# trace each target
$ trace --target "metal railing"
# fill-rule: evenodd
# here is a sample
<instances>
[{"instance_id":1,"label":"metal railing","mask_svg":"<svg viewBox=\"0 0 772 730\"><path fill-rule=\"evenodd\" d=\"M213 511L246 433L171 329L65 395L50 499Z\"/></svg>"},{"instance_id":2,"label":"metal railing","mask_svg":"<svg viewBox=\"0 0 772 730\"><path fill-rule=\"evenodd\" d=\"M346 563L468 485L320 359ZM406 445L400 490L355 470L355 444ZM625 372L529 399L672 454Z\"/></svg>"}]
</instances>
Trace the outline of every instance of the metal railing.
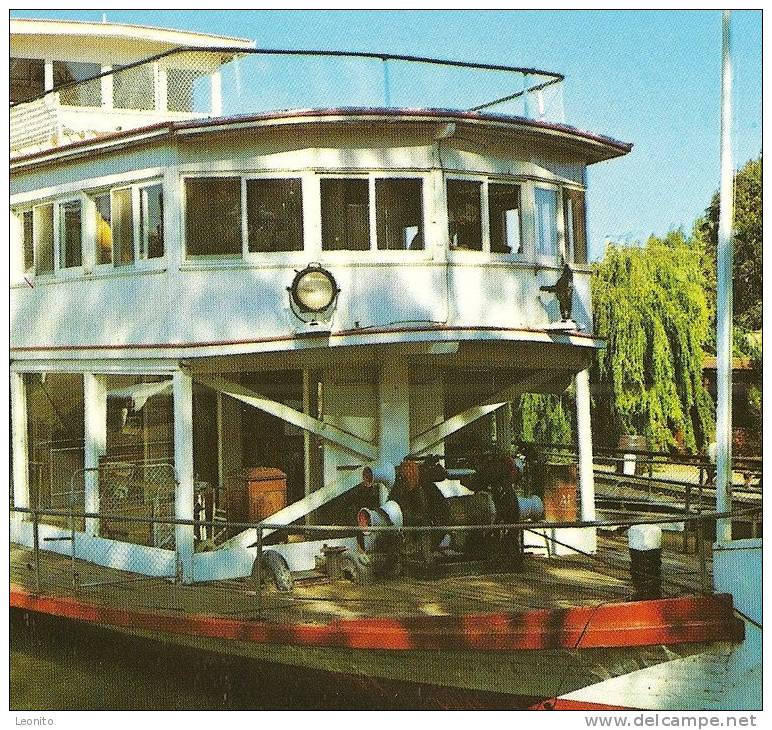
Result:
<instances>
[{"instance_id":1,"label":"metal railing","mask_svg":"<svg viewBox=\"0 0 772 730\"><path fill-rule=\"evenodd\" d=\"M265 531L279 531L284 535L300 535L317 539L331 539L376 533L392 534L401 541L407 539L457 534L516 532L520 535L536 535L554 548L561 547L573 555L590 560L597 572L612 571L627 570L629 561L618 555L587 552L560 533L560 538L553 531L592 528L616 535L635 525L661 525L673 522L672 517L579 521L525 521L502 524L467 525L383 525L363 527L358 525L286 525L265 520L260 522L226 522L228 528L256 531L253 546L260 556L267 547ZM162 523L170 527L187 526L194 528L221 526L221 522L196 519L192 520L170 517L151 517L80 511L12 507L11 511L32 523L32 560L27 569L34 571L34 590L39 593L45 592L42 553L47 552L42 543L49 541L70 541L72 548L69 556L58 551L61 560L48 563L57 590L77 591L134 581L153 580L152 576L96 570L98 580L83 580L83 572L88 569L88 555L76 554L75 521L107 520L136 525ZM684 513L677 518L682 522L695 525L695 547L684 567L665 576L671 588L677 592L710 592L712 588L710 573L707 527L722 518L739 519L760 513L760 506L728 512L710 512ZM254 611L259 615L264 603L264 585L267 572L262 560L255 560L251 577L235 586L233 581L213 581L210 585L216 584L232 591L248 592L254 596ZM70 536L40 537L41 518L56 516L70 518ZM66 586L59 582L63 569L61 559L69 563L69 580ZM180 576L171 574L154 578L166 581ZM319 598L315 600L334 600L329 598Z\"/></svg>"}]
</instances>

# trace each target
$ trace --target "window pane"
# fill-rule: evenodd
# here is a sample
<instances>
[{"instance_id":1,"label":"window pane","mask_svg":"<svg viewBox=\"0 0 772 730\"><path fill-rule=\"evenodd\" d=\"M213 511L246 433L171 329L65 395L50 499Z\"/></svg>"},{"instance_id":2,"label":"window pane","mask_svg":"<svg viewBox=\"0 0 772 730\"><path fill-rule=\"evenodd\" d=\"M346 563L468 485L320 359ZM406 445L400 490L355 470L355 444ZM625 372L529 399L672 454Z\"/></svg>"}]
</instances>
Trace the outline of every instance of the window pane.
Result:
<instances>
[{"instance_id":1,"label":"window pane","mask_svg":"<svg viewBox=\"0 0 772 730\"><path fill-rule=\"evenodd\" d=\"M34 269L34 252L33 229L33 211L23 211L22 218L23 251L24 271L29 272Z\"/></svg>"},{"instance_id":2,"label":"window pane","mask_svg":"<svg viewBox=\"0 0 772 730\"><path fill-rule=\"evenodd\" d=\"M44 91L44 61L39 59L11 58L9 66L10 84L10 102L15 103L27 101L43 95Z\"/></svg>"},{"instance_id":3,"label":"window pane","mask_svg":"<svg viewBox=\"0 0 772 730\"><path fill-rule=\"evenodd\" d=\"M94 197L96 212L96 259L98 264L108 264L112 263L112 246L113 240L111 210L111 197L109 193L105 193Z\"/></svg>"},{"instance_id":4,"label":"window pane","mask_svg":"<svg viewBox=\"0 0 772 730\"><path fill-rule=\"evenodd\" d=\"M82 262L81 243L81 206L80 201L70 201L59 205L60 217L60 243L59 248L60 268L80 267Z\"/></svg>"},{"instance_id":5,"label":"window pane","mask_svg":"<svg viewBox=\"0 0 772 730\"><path fill-rule=\"evenodd\" d=\"M53 217L53 205L46 205L35 208L34 213L34 231L36 251L36 273L49 273L54 271L54 240Z\"/></svg>"},{"instance_id":6,"label":"window pane","mask_svg":"<svg viewBox=\"0 0 772 730\"><path fill-rule=\"evenodd\" d=\"M148 63L125 70L117 70L113 75L113 107L121 109L153 110L155 106L154 66Z\"/></svg>"},{"instance_id":7,"label":"window pane","mask_svg":"<svg viewBox=\"0 0 772 730\"><path fill-rule=\"evenodd\" d=\"M457 180L447 180L447 197L449 224L450 249L482 250L481 203L481 182Z\"/></svg>"},{"instance_id":8,"label":"window pane","mask_svg":"<svg viewBox=\"0 0 772 730\"><path fill-rule=\"evenodd\" d=\"M321 179L321 188L322 245L324 250L368 250L370 246L369 203L369 181L365 179Z\"/></svg>"},{"instance_id":9,"label":"window pane","mask_svg":"<svg viewBox=\"0 0 772 730\"><path fill-rule=\"evenodd\" d=\"M247 206L248 250L258 252L289 251L302 251L303 246L302 187L300 178L290 179L264 179L247 181Z\"/></svg>"},{"instance_id":10,"label":"window pane","mask_svg":"<svg viewBox=\"0 0 772 730\"><path fill-rule=\"evenodd\" d=\"M112 215L114 258L114 265L120 265L131 264L134 260L133 210L131 189L112 190Z\"/></svg>"},{"instance_id":11,"label":"window pane","mask_svg":"<svg viewBox=\"0 0 772 730\"><path fill-rule=\"evenodd\" d=\"M522 253L521 219L520 186L511 184L497 183L490 183L489 188L489 215L491 251L495 253Z\"/></svg>"},{"instance_id":12,"label":"window pane","mask_svg":"<svg viewBox=\"0 0 772 730\"><path fill-rule=\"evenodd\" d=\"M145 259L164 257L163 202L163 192L162 185L158 184L140 189L142 210L140 222L141 232L141 257Z\"/></svg>"},{"instance_id":13,"label":"window pane","mask_svg":"<svg viewBox=\"0 0 772 730\"><path fill-rule=\"evenodd\" d=\"M537 187L535 191L536 213L536 244L537 254L544 256L557 257L557 191Z\"/></svg>"},{"instance_id":14,"label":"window pane","mask_svg":"<svg viewBox=\"0 0 772 730\"><path fill-rule=\"evenodd\" d=\"M60 103L64 105L96 107L101 105L101 79L96 79L86 83L82 83L63 89L59 93ZM101 73L101 68L100 64L75 62L53 61L54 88L62 85L95 77Z\"/></svg>"},{"instance_id":15,"label":"window pane","mask_svg":"<svg viewBox=\"0 0 772 730\"><path fill-rule=\"evenodd\" d=\"M377 179L375 183L376 200L377 242L379 250L419 250L424 248L423 225L422 179Z\"/></svg>"},{"instance_id":16,"label":"window pane","mask_svg":"<svg viewBox=\"0 0 772 730\"><path fill-rule=\"evenodd\" d=\"M587 251L585 217L585 200L584 191L564 189L566 237L569 260L579 263L587 263Z\"/></svg>"},{"instance_id":17,"label":"window pane","mask_svg":"<svg viewBox=\"0 0 772 730\"><path fill-rule=\"evenodd\" d=\"M240 255L242 248L241 225L241 182L239 178L189 178L185 180L186 198L186 242L188 255Z\"/></svg>"}]
</instances>

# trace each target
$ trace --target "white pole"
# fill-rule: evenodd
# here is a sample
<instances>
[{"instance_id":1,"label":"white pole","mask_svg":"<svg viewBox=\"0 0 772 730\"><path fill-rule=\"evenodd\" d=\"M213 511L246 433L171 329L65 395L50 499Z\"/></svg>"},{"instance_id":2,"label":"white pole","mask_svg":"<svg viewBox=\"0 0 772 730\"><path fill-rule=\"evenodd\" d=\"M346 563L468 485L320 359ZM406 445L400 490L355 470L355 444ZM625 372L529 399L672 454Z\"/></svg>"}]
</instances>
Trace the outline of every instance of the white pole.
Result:
<instances>
[{"instance_id":1,"label":"white pole","mask_svg":"<svg viewBox=\"0 0 772 730\"><path fill-rule=\"evenodd\" d=\"M176 475L178 482L175 498L175 517L179 519L194 520L194 469L193 465L192 382L191 378L186 372L178 371L173 374L174 428L174 458ZM184 583L191 583L193 579L194 529L192 525L177 525L175 529L175 540L180 577Z\"/></svg>"},{"instance_id":2,"label":"white pole","mask_svg":"<svg viewBox=\"0 0 772 730\"><path fill-rule=\"evenodd\" d=\"M730 11L723 11L722 24L721 145L721 172L719 218L717 245L717 404L716 427L716 509L721 512L729 511L731 507L732 459L731 443L732 427L731 401L732 395L732 314L733 306L732 273L733 171L731 140L732 109L731 102L732 75L731 56ZM722 544L731 540L731 519L725 518L717 522L717 543Z\"/></svg>"},{"instance_id":3,"label":"white pole","mask_svg":"<svg viewBox=\"0 0 772 730\"><path fill-rule=\"evenodd\" d=\"M29 479L29 462L27 416L26 389L23 373L11 372L10 377L11 418L11 443L13 463L13 503L15 507L26 508L30 506ZM16 517L20 518L24 516L16 512Z\"/></svg>"},{"instance_id":4,"label":"white pole","mask_svg":"<svg viewBox=\"0 0 772 730\"><path fill-rule=\"evenodd\" d=\"M591 426L589 369L585 369L575 375L575 394L578 452L578 470L580 501L580 516L582 521L592 521L596 519ZM582 531L583 535L580 539L583 548L590 552L596 552L596 537L595 528L589 528Z\"/></svg>"},{"instance_id":5,"label":"white pole","mask_svg":"<svg viewBox=\"0 0 772 730\"><path fill-rule=\"evenodd\" d=\"M84 512L99 512L100 507L99 492L99 459L106 453L107 419L107 391L105 377L85 372L83 377L84 391ZM86 518L85 531L91 535L97 535L99 531L99 520L95 518Z\"/></svg>"}]
</instances>

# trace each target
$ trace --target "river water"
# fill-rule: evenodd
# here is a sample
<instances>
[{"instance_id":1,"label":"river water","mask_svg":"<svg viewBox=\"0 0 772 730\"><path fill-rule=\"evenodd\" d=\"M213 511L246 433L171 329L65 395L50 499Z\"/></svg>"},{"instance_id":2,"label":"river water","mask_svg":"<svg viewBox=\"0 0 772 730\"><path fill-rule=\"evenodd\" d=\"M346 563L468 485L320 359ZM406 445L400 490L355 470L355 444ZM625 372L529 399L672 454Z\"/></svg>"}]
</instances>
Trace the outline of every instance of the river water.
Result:
<instances>
[{"instance_id":1,"label":"river water","mask_svg":"<svg viewBox=\"0 0 772 730\"><path fill-rule=\"evenodd\" d=\"M10 709L15 710L379 710L432 709L518 709L522 707L510 698L493 695L477 695L432 689L406 683L385 684L368 679L335 675L199 652L160 642L150 642L68 621L12 610L10 626Z\"/></svg>"}]
</instances>

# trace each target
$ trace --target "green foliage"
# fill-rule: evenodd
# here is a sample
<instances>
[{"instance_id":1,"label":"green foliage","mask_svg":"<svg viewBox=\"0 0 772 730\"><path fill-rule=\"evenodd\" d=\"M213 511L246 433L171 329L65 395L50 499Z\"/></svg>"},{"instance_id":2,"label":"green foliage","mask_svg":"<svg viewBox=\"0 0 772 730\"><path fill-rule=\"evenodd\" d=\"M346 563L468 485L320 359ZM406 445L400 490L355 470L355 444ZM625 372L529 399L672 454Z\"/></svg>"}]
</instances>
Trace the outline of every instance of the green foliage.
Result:
<instances>
[{"instance_id":1,"label":"green foliage","mask_svg":"<svg viewBox=\"0 0 772 730\"><path fill-rule=\"evenodd\" d=\"M733 257L733 314L735 326L742 332L756 331L762 328L762 157L746 163L735 175ZM695 234L704 244L703 263L713 316L715 308L715 273L719 207L719 196L716 192L703 218L697 221Z\"/></svg>"},{"instance_id":2,"label":"green foliage","mask_svg":"<svg viewBox=\"0 0 772 730\"><path fill-rule=\"evenodd\" d=\"M558 396L549 394L527 393L521 396L513 417L513 427L515 439L524 442L544 444L573 444L573 429L570 419L562 400L568 396Z\"/></svg>"},{"instance_id":3,"label":"green foliage","mask_svg":"<svg viewBox=\"0 0 772 730\"><path fill-rule=\"evenodd\" d=\"M645 246L636 248L609 246L604 259L594 267L592 296L597 335L607 341L607 347L598 354L596 380L608 387L612 395L608 421L617 436L621 434L644 434L654 450L675 446L674 433L681 431L686 448L693 450L704 445L709 435L712 404L702 384L703 343L708 333L709 314L700 246L676 230L662 239L651 237Z\"/></svg>"}]
</instances>

